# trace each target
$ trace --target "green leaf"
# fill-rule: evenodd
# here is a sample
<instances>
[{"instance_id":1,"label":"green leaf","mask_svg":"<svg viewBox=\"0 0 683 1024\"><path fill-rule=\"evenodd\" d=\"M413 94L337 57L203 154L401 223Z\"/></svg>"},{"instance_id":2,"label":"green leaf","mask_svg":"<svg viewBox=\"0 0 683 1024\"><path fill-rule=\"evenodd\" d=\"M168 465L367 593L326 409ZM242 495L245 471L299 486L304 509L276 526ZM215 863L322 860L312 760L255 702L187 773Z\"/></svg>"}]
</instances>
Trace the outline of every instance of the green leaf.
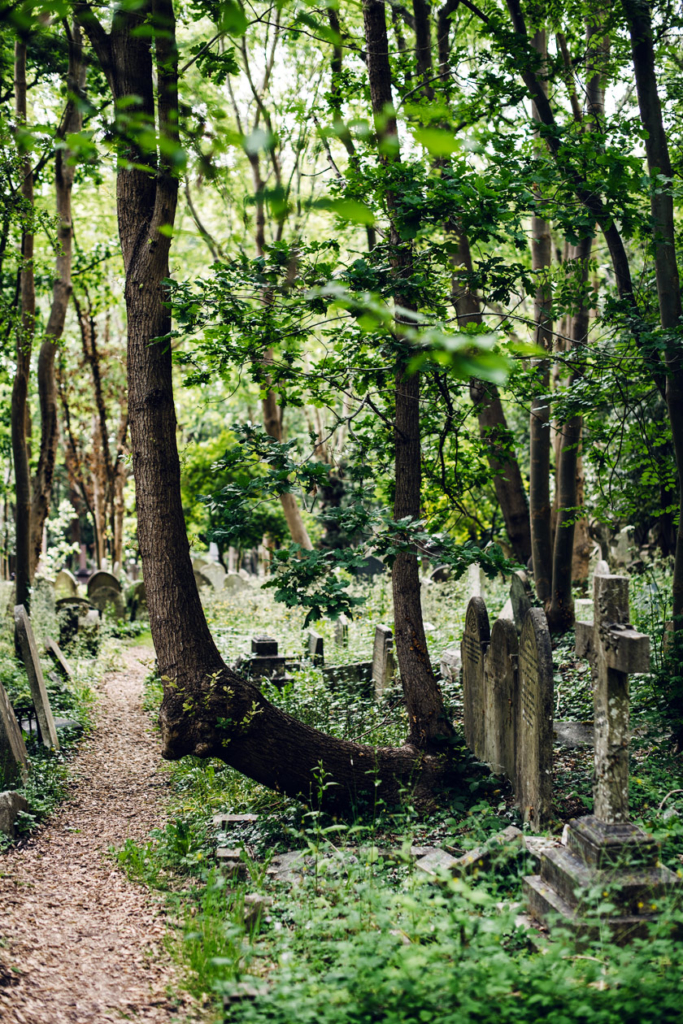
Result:
<instances>
[{"instance_id":1,"label":"green leaf","mask_svg":"<svg viewBox=\"0 0 683 1024\"><path fill-rule=\"evenodd\" d=\"M367 225L371 225L375 223L375 217L371 210L364 204L356 200L340 198L341 199L321 199L314 202L311 206L327 210L334 213L342 219L355 223Z\"/></svg>"},{"instance_id":2,"label":"green leaf","mask_svg":"<svg viewBox=\"0 0 683 1024\"><path fill-rule=\"evenodd\" d=\"M434 156L447 156L452 154L460 148L460 143L451 132L439 129L423 128L414 129L414 137L416 141L422 145Z\"/></svg>"}]
</instances>

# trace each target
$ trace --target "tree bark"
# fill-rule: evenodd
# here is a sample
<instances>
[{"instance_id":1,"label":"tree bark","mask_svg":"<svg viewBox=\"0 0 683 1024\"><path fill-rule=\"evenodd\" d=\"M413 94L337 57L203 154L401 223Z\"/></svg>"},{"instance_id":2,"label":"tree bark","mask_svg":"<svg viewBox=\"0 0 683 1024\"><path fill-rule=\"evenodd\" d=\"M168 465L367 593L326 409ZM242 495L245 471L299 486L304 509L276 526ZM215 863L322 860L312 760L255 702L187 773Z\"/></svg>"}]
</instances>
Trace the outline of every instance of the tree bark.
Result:
<instances>
[{"instance_id":1,"label":"tree bark","mask_svg":"<svg viewBox=\"0 0 683 1024\"><path fill-rule=\"evenodd\" d=\"M661 325L665 333L666 391L666 399L676 455L680 507L673 580L673 609L674 621L683 614L683 360L681 352L682 307L680 283L676 257L673 198L671 185L673 174L657 85L650 5L644 0L622 0L622 5L629 25L640 115L646 131L645 145L649 171L651 179L658 175L665 181L653 181L651 189L651 209L655 268Z\"/></svg>"},{"instance_id":2,"label":"tree bark","mask_svg":"<svg viewBox=\"0 0 683 1024\"><path fill-rule=\"evenodd\" d=\"M550 483L550 460L551 444L549 392L549 359L533 360L535 368L534 386L536 393L532 398L530 412L530 523L534 581L537 597L545 605L550 601L552 592L552 549ZM552 302L550 283L543 279L552 265L552 248L549 222L534 212L531 226L532 268L539 273L540 282L537 287L534 301L535 343L550 354L553 346L553 325L548 312ZM547 57L545 30L538 30L532 43L544 62ZM533 118L539 122L540 118L535 102L532 106Z\"/></svg>"},{"instance_id":3,"label":"tree bark","mask_svg":"<svg viewBox=\"0 0 683 1024\"><path fill-rule=\"evenodd\" d=\"M422 749L429 748L453 732L445 716L442 696L435 679L428 654L422 615L418 558L414 552L401 551L396 557L392 573L396 649L410 723L408 743ZM419 518L421 491L420 400L420 373L408 377L406 370L409 352L399 352L395 380L395 488L394 517L397 522L406 517ZM386 173L400 160L396 121L391 111L393 107L385 8L379 0L363 0L363 7L368 75L372 106L380 139L385 145L381 159ZM395 216L396 201L390 183L385 192L390 220L390 256L394 277L394 300L405 308L415 308L401 283L409 280L412 272L412 257L408 245L400 239Z\"/></svg>"},{"instance_id":4,"label":"tree bark","mask_svg":"<svg viewBox=\"0 0 683 1024\"><path fill-rule=\"evenodd\" d=\"M126 280L125 294L128 317L128 368L130 428L138 513L138 531L154 644L165 691L160 716L163 756L171 760L187 755L218 758L265 785L330 809L346 810L364 801L374 802L377 795L395 803L402 786L413 785L417 799L426 798L444 773L444 760L410 748L376 749L330 737L295 720L266 701L256 687L240 679L224 665L206 623L194 577L182 508L170 347L148 342L169 332L171 320L162 283L168 275L169 235L158 230L173 225L177 198L177 183L162 155L156 178L119 167L117 203ZM152 65L149 34L132 34L145 21L147 8L116 11L111 35L107 35L87 4L79 3L76 10L105 68L114 98L138 96L143 113L153 119ZM164 34L156 39L159 128L171 141L177 141L177 59L175 55L173 10L167 0L158 0L153 9L156 22L163 16ZM315 784L322 771L323 785Z\"/></svg>"},{"instance_id":5,"label":"tree bark","mask_svg":"<svg viewBox=\"0 0 683 1024\"><path fill-rule=\"evenodd\" d=\"M19 287L20 315L16 336L16 371L13 383L11 405L11 433L15 478L15 498L16 602L30 610L31 560L31 488L27 428L29 412L28 397L32 341L35 329L35 286L33 260L34 250L33 216L34 212L34 183L30 154L25 154L20 163L21 183L20 190L25 206L21 242L21 260ZM15 110L17 126L21 129L27 123L26 42L21 38L15 43Z\"/></svg>"},{"instance_id":6,"label":"tree bark","mask_svg":"<svg viewBox=\"0 0 683 1024\"><path fill-rule=\"evenodd\" d=\"M531 537L529 507L521 473L513 448L513 438L508 426L498 389L495 385L473 378L470 384L470 398L477 409L480 434L485 445L497 499L502 513L509 541L515 555L525 566L531 555ZM481 323L481 315L478 297L466 286L461 283L457 272L453 277L454 300L459 325L470 323ZM457 263L468 272L472 272L472 261L468 238L462 230L453 225L458 241Z\"/></svg>"},{"instance_id":7,"label":"tree bark","mask_svg":"<svg viewBox=\"0 0 683 1024\"><path fill-rule=\"evenodd\" d=\"M52 302L44 339L41 345L38 363L38 386L41 415L41 444L38 465L34 479L31 515L31 575L33 575L40 556L44 525L49 514L52 485L58 442L57 390L55 376L55 356L58 340L62 337L71 289L71 274L73 231L71 203L75 166L69 164L70 150L58 147L55 159L55 190L58 230ZM69 57L67 76L68 99L57 138L62 139L81 130L82 116L78 100L85 85L85 65L83 61L81 30L77 23L70 29L66 23Z\"/></svg>"}]
</instances>

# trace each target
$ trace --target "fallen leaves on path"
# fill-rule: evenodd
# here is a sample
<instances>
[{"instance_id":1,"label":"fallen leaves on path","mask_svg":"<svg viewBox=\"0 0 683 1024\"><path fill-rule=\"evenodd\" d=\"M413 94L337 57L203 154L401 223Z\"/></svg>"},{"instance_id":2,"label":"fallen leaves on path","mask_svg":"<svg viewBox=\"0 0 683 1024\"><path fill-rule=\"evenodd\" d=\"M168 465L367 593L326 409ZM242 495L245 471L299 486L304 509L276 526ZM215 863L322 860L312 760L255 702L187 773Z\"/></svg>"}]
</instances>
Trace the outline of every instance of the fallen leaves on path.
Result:
<instances>
[{"instance_id":1,"label":"fallen leaves on path","mask_svg":"<svg viewBox=\"0 0 683 1024\"><path fill-rule=\"evenodd\" d=\"M25 845L0 858L0 1020L31 1024L92 1024L128 1019L153 1024L198 1021L202 1016L189 998L178 997L179 987L173 964L163 944L166 925L162 910L153 903L146 888L130 882L105 854L110 846L120 846L128 838L140 840L163 821L162 788L164 784L157 741L141 705L144 654L140 649L124 653L125 670L105 676L96 730L83 745L74 764L71 797L45 827Z\"/></svg>"}]
</instances>

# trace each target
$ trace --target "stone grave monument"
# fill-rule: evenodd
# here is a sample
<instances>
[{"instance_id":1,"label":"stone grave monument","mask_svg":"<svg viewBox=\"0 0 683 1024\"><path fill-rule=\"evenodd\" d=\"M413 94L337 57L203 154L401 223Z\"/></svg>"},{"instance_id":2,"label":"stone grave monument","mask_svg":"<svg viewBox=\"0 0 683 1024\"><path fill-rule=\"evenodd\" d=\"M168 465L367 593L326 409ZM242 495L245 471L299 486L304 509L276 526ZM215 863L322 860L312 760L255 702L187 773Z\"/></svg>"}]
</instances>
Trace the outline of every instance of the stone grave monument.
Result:
<instances>
[{"instance_id":1,"label":"stone grave monument","mask_svg":"<svg viewBox=\"0 0 683 1024\"><path fill-rule=\"evenodd\" d=\"M249 677L253 679L269 679L277 685L282 685L287 679L285 674L286 660L285 656L278 653L278 643L276 639L265 635L252 638L251 643L252 655L241 666Z\"/></svg>"},{"instance_id":2,"label":"stone grave monument","mask_svg":"<svg viewBox=\"0 0 683 1024\"><path fill-rule=\"evenodd\" d=\"M59 749L59 742L48 696L44 680L36 643L33 633L29 617L23 605L16 605L14 611L14 616L19 646L28 678L34 706L44 746L57 750Z\"/></svg>"},{"instance_id":3,"label":"stone grave monument","mask_svg":"<svg viewBox=\"0 0 683 1024\"><path fill-rule=\"evenodd\" d=\"M67 646L80 632L92 648L96 648L100 621L100 613L87 599L76 597L58 599L56 604L59 626L59 636L60 644Z\"/></svg>"},{"instance_id":4,"label":"stone grave monument","mask_svg":"<svg viewBox=\"0 0 683 1024\"><path fill-rule=\"evenodd\" d=\"M521 633L522 627L526 614L532 606L533 602L532 585L526 572L520 570L512 574L510 589L510 601L512 608L512 614L518 634Z\"/></svg>"},{"instance_id":5,"label":"stone grave monument","mask_svg":"<svg viewBox=\"0 0 683 1024\"><path fill-rule=\"evenodd\" d=\"M313 630L308 630L307 654L309 659L316 665L322 667L324 664L324 638L320 634Z\"/></svg>"},{"instance_id":6,"label":"stone grave monument","mask_svg":"<svg viewBox=\"0 0 683 1024\"><path fill-rule=\"evenodd\" d=\"M502 773L514 783L516 772L516 753L515 730L517 699L517 667L519 646L516 628L512 620L500 617L493 625L488 649L485 656L486 684L484 694L484 759L495 773Z\"/></svg>"},{"instance_id":7,"label":"stone grave monument","mask_svg":"<svg viewBox=\"0 0 683 1024\"><path fill-rule=\"evenodd\" d=\"M392 681L395 674L395 662L393 644L393 632L389 626L380 625L376 627L373 650L372 673L376 699L380 698Z\"/></svg>"},{"instance_id":8,"label":"stone grave monument","mask_svg":"<svg viewBox=\"0 0 683 1024\"><path fill-rule=\"evenodd\" d=\"M65 680L72 678L74 672L58 644L49 635L45 641L45 652L53 661L57 669Z\"/></svg>"},{"instance_id":9,"label":"stone grave monument","mask_svg":"<svg viewBox=\"0 0 683 1024\"><path fill-rule=\"evenodd\" d=\"M55 592L58 598L70 597L74 597L78 596L78 585L76 579L69 570L63 568L56 575L54 586Z\"/></svg>"},{"instance_id":10,"label":"stone grave monument","mask_svg":"<svg viewBox=\"0 0 683 1024\"><path fill-rule=\"evenodd\" d=\"M465 742L478 759L484 760L486 755L486 747L484 739L484 711L486 704L484 662L490 639L489 621L485 603L481 597L475 596L470 599L467 607L464 633L461 645Z\"/></svg>"},{"instance_id":11,"label":"stone grave monument","mask_svg":"<svg viewBox=\"0 0 683 1024\"><path fill-rule=\"evenodd\" d=\"M553 682L552 649L546 614L539 608L530 608L525 617L519 642L516 723L516 780L514 784L516 799L524 820L537 829L550 815L552 798Z\"/></svg>"},{"instance_id":12,"label":"stone grave monument","mask_svg":"<svg viewBox=\"0 0 683 1024\"><path fill-rule=\"evenodd\" d=\"M105 570L99 570L90 577L87 587L87 594L90 601L102 614L108 605L112 605L117 619L122 619L125 615L125 611L121 586L117 578Z\"/></svg>"},{"instance_id":13,"label":"stone grave monument","mask_svg":"<svg viewBox=\"0 0 683 1024\"><path fill-rule=\"evenodd\" d=\"M341 613L335 622L334 631L334 641L336 646L344 647L348 646L349 633L347 616Z\"/></svg>"},{"instance_id":14,"label":"stone grave monument","mask_svg":"<svg viewBox=\"0 0 683 1024\"><path fill-rule=\"evenodd\" d=\"M531 913L543 923L559 922L591 936L605 925L617 940L624 942L636 936L646 936L648 923L653 920L658 898L681 884L675 873L658 863L658 844L648 835L629 821L628 794L629 725L629 673L649 671L649 638L633 630L629 623L628 577L597 574L594 579L594 624L577 623L576 654L590 659L595 668L594 814L570 821L566 847L550 848L542 852L540 874L524 879L526 897ZM615 909L610 917L599 922L590 919L590 892L606 893Z\"/></svg>"},{"instance_id":15,"label":"stone grave monument","mask_svg":"<svg viewBox=\"0 0 683 1024\"><path fill-rule=\"evenodd\" d=\"M8 785L12 785L26 778L28 763L28 756L22 733L4 686L0 682L0 769L1 775L0 788Z\"/></svg>"}]
</instances>

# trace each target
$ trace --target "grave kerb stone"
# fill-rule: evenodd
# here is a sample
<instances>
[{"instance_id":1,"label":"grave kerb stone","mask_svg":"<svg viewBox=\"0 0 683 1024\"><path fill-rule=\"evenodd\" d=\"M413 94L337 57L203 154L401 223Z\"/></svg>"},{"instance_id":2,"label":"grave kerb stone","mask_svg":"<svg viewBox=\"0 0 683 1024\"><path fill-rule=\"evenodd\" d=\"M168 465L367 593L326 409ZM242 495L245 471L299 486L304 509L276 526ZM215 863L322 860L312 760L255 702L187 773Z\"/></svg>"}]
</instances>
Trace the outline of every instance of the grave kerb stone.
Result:
<instances>
[{"instance_id":1,"label":"grave kerb stone","mask_svg":"<svg viewBox=\"0 0 683 1024\"><path fill-rule=\"evenodd\" d=\"M546 822L551 813L552 791L553 711L553 674L551 641L546 617L541 609L531 608L525 617L519 642L516 726L516 770L515 797L524 821L529 821L535 829Z\"/></svg>"},{"instance_id":2,"label":"grave kerb stone","mask_svg":"<svg viewBox=\"0 0 683 1024\"><path fill-rule=\"evenodd\" d=\"M485 656L490 640L490 632L489 621L485 603L481 597L475 596L470 599L467 607L464 632L461 644L465 741L477 758L484 761L486 754L486 747L484 739L485 679Z\"/></svg>"},{"instance_id":3,"label":"grave kerb stone","mask_svg":"<svg viewBox=\"0 0 683 1024\"><path fill-rule=\"evenodd\" d=\"M29 617L23 605L16 605L14 609L14 616L20 650L28 678L34 705L41 732L43 744L48 748L59 749L59 742L48 696L44 680L36 643Z\"/></svg>"}]
</instances>

